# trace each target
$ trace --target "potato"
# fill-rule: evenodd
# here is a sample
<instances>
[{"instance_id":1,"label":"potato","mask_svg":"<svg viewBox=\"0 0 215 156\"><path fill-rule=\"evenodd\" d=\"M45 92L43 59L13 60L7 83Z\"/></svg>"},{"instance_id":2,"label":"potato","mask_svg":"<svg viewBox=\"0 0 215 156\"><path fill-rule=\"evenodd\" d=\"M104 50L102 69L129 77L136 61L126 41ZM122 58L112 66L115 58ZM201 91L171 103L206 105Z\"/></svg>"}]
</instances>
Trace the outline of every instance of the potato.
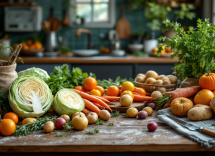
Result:
<instances>
[{"instance_id":1,"label":"potato","mask_svg":"<svg viewBox=\"0 0 215 156\"><path fill-rule=\"evenodd\" d=\"M214 113L215 113L215 97L211 100L210 104L210 108L211 107Z\"/></svg>"},{"instance_id":2,"label":"potato","mask_svg":"<svg viewBox=\"0 0 215 156\"><path fill-rule=\"evenodd\" d=\"M149 78L159 79L158 78L158 74L154 71L150 70L146 73L145 77L146 75L146 79Z\"/></svg>"},{"instance_id":3,"label":"potato","mask_svg":"<svg viewBox=\"0 0 215 156\"><path fill-rule=\"evenodd\" d=\"M159 74L158 79L161 79L167 76L164 75L160 75Z\"/></svg>"},{"instance_id":4,"label":"potato","mask_svg":"<svg viewBox=\"0 0 215 156\"><path fill-rule=\"evenodd\" d=\"M45 132L52 132L54 130L55 126L55 124L51 121L47 121L44 125L44 129L43 127L44 131Z\"/></svg>"},{"instance_id":5,"label":"potato","mask_svg":"<svg viewBox=\"0 0 215 156\"><path fill-rule=\"evenodd\" d=\"M197 121L206 120L210 119L213 115L213 113L212 108L206 105L196 104L198 105L196 105L191 109L188 111L187 115L190 120Z\"/></svg>"},{"instance_id":6,"label":"potato","mask_svg":"<svg viewBox=\"0 0 215 156\"><path fill-rule=\"evenodd\" d=\"M99 117L103 120L109 121L107 120L109 120L111 116L109 112L106 110L101 110L99 113Z\"/></svg>"},{"instance_id":7,"label":"potato","mask_svg":"<svg viewBox=\"0 0 215 156\"><path fill-rule=\"evenodd\" d=\"M167 85L171 84L171 81L169 79L165 79L163 82L163 85Z\"/></svg>"},{"instance_id":8,"label":"potato","mask_svg":"<svg viewBox=\"0 0 215 156\"><path fill-rule=\"evenodd\" d=\"M166 88L162 87L157 90L161 92L161 93L165 93L166 92Z\"/></svg>"},{"instance_id":9,"label":"potato","mask_svg":"<svg viewBox=\"0 0 215 156\"><path fill-rule=\"evenodd\" d=\"M156 81L156 79L152 78L147 78L145 82L147 84L154 84Z\"/></svg>"},{"instance_id":10,"label":"potato","mask_svg":"<svg viewBox=\"0 0 215 156\"><path fill-rule=\"evenodd\" d=\"M62 118L66 120L66 121L70 121L70 117L68 115L64 114L65 115L61 115L60 118Z\"/></svg>"},{"instance_id":11,"label":"potato","mask_svg":"<svg viewBox=\"0 0 215 156\"><path fill-rule=\"evenodd\" d=\"M145 81L145 77L141 76L137 76L139 77L136 77L136 81L142 83L146 82Z\"/></svg>"},{"instance_id":12,"label":"potato","mask_svg":"<svg viewBox=\"0 0 215 156\"><path fill-rule=\"evenodd\" d=\"M141 77L145 77L145 74L139 73L136 77L143 76Z\"/></svg>"},{"instance_id":13,"label":"potato","mask_svg":"<svg viewBox=\"0 0 215 156\"><path fill-rule=\"evenodd\" d=\"M22 122L22 124L26 124L31 123L37 121L37 119L33 118L25 118Z\"/></svg>"},{"instance_id":14,"label":"potato","mask_svg":"<svg viewBox=\"0 0 215 156\"><path fill-rule=\"evenodd\" d=\"M172 84L176 84L178 80L179 79L175 76L173 75L169 75L166 77L168 77L171 83Z\"/></svg>"},{"instance_id":15,"label":"potato","mask_svg":"<svg viewBox=\"0 0 215 156\"><path fill-rule=\"evenodd\" d=\"M146 111L147 112L149 116L153 114L153 109L150 107L145 107L145 109L144 107L142 111Z\"/></svg>"},{"instance_id":16,"label":"potato","mask_svg":"<svg viewBox=\"0 0 215 156\"><path fill-rule=\"evenodd\" d=\"M163 85L163 80L155 80L157 81L153 84L159 85Z\"/></svg>"},{"instance_id":17,"label":"potato","mask_svg":"<svg viewBox=\"0 0 215 156\"><path fill-rule=\"evenodd\" d=\"M154 91L153 93L152 91L151 97L155 99L155 98L162 97L163 97L162 93L159 91Z\"/></svg>"}]
</instances>

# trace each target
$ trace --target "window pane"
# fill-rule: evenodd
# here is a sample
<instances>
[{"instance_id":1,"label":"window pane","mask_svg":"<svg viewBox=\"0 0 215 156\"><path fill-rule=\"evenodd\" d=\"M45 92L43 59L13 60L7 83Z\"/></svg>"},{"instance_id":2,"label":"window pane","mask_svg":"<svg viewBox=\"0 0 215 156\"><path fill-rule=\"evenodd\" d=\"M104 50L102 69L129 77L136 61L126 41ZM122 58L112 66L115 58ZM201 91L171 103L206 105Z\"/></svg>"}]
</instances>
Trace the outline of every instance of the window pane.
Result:
<instances>
[{"instance_id":1,"label":"window pane","mask_svg":"<svg viewBox=\"0 0 215 156\"><path fill-rule=\"evenodd\" d=\"M78 2L91 2L91 0L75 0Z\"/></svg>"},{"instance_id":2,"label":"window pane","mask_svg":"<svg viewBox=\"0 0 215 156\"><path fill-rule=\"evenodd\" d=\"M89 22L91 22L91 11L92 9L91 4L77 4L77 13L79 16L84 17L86 23Z\"/></svg>"},{"instance_id":3,"label":"window pane","mask_svg":"<svg viewBox=\"0 0 215 156\"><path fill-rule=\"evenodd\" d=\"M93 21L98 22L107 22L108 20L108 4L94 4L94 12Z\"/></svg>"},{"instance_id":4,"label":"window pane","mask_svg":"<svg viewBox=\"0 0 215 156\"><path fill-rule=\"evenodd\" d=\"M92 0L97 3L104 2L109 2L109 0Z\"/></svg>"}]
</instances>

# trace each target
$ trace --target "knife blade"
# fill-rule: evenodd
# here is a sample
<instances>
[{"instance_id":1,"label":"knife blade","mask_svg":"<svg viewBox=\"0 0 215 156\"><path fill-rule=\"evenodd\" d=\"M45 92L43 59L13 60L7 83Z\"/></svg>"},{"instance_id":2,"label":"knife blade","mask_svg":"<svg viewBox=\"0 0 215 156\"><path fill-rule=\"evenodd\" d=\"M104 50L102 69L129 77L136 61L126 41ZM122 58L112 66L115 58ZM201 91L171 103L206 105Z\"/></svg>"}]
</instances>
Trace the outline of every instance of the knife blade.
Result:
<instances>
[{"instance_id":1,"label":"knife blade","mask_svg":"<svg viewBox=\"0 0 215 156\"><path fill-rule=\"evenodd\" d=\"M196 126L194 125L181 120L169 115L166 115L166 116L178 124L192 131L198 131L211 136L214 137L215 137L215 131L202 127Z\"/></svg>"}]
</instances>

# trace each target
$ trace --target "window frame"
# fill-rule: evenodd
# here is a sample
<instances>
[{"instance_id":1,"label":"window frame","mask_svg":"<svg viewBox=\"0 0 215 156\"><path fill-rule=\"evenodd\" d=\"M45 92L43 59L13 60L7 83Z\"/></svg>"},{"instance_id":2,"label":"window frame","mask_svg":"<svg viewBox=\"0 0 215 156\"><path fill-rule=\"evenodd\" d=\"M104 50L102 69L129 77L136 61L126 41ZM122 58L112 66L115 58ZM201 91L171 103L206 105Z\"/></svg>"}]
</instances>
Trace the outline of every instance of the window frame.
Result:
<instances>
[{"instance_id":1,"label":"window frame","mask_svg":"<svg viewBox=\"0 0 215 156\"><path fill-rule=\"evenodd\" d=\"M108 10L109 8L108 19L109 19L108 22L94 22L86 23L82 25L74 25L73 22L75 21L75 17L72 15L76 12L75 11L71 6L69 9L69 15L68 15L70 22L70 26L73 27L81 27L98 28L110 28L114 27L115 23L115 0L109 0L109 5ZM76 0L70 0L70 4L74 5L75 6L77 5ZM92 16L93 18L93 8L95 7L92 7L91 17Z\"/></svg>"}]
</instances>

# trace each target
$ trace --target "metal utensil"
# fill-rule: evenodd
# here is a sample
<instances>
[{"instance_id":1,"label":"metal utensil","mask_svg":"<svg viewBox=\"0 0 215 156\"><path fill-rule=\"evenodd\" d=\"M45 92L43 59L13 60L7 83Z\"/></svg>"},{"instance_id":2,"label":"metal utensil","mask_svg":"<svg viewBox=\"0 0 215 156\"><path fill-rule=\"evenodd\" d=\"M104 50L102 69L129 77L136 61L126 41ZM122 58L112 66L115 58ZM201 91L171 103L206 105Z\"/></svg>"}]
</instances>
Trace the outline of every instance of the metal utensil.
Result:
<instances>
[{"instance_id":1,"label":"metal utensil","mask_svg":"<svg viewBox=\"0 0 215 156\"><path fill-rule=\"evenodd\" d=\"M192 124L185 122L174 117L169 115L166 115L167 117L171 119L175 122L184 127L192 131L198 131L211 136L214 137L215 137L215 131L202 127L196 126Z\"/></svg>"}]
</instances>

